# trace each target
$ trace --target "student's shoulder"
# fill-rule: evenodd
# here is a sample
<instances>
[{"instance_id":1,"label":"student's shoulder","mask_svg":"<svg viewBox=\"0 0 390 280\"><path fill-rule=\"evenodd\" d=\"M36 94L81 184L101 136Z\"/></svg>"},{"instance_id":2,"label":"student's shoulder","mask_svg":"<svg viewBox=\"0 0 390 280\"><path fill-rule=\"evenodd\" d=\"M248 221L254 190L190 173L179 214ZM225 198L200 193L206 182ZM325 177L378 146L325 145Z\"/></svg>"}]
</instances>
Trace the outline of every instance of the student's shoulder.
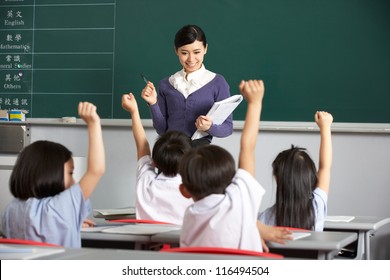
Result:
<instances>
[{"instance_id":1,"label":"student's shoulder","mask_svg":"<svg viewBox=\"0 0 390 280\"><path fill-rule=\"evenodd\" d=\"M236 172L235 177L236 177L248 180L256 180L247 170L240 168L238 168Z\"/></svg>"},{"instance_id":2,"label":"student's shoulder","mask_svg":"<svg viewBox=\"0 0 390 280\"><path fill-rule=\"evenodd\" d=\"M157 174L157 173L153 164L153 161L150 155L145 155L138 160L137 165L137 180L139 180L142 178L148 177L155 178L155 177Z\"/></svg>"},{"instance_id":3,"label":"student's shoulder","mask_svg":"<svg viewBox=\"0 0 390 280\"><path fill-rule=\"evenodd\" d=\"M80 184L80 182L76 183L70 187L62 191L56 195L44 198L42 198L47 200L46 203L54 204L58 204L62 203L66 204L68 201L73 200L83 200L83 193L82 188Z\"/></svg>"},{"instance_id":4,"label":"student's shoulder","mask_svg":"<svg viewBox=\"0 0 390 280\"><path fill-rule=\"evenodd\" d=\"M323 190L321 188L317 187L313 192L313 194L314 198L319 199L320 199L326 202L328 198L328 194Z\"/></svg>"},{"instance_id":5,"label":"student's shoulder","mask_svg":"<svg viewBox=\"0 0 390 280\"><path fill-rule=\"evenodd\" d=\"M239 187L245 187L245 186L258 192L264 192L264 190L260 183L258 182L256 178L251 175L248 171L239 168L236 172L235 176L234 176L232 181L232 185L235 185Z\"/></svg>"}]
</instances>

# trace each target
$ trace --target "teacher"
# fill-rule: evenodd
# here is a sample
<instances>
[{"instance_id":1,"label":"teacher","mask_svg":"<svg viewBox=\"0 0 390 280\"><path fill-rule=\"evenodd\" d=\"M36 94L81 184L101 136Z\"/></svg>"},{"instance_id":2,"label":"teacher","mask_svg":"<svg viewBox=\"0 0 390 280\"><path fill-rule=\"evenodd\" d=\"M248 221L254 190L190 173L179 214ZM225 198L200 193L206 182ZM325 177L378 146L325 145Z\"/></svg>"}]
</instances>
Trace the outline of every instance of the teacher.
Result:
<instances>
[{"instance_id":1,"label":"teacher","mask_svg":"<svg viewBox=\"0 0 390 280\"><path fill-rule=\"evenodd\" d=\"M213 137L226 137L232 134L233 131L232 114L220 125L213 124L213 120L206 115L211 107L216 102L230 97L230 89L228 84L223 76L212 72L206 69L203 62L208 46L205 34L201 28L195 25L186 25L179 30L175 35L174 44L176 54L183 69L168 77L160 81L158 87L158 95L152 82L148 81L146 86L142 92L142 97L149 105L154 127L159 135L164 133L169 130L175 130L180 131L191 137L197 129L206 135L202 138L192 141L192 146L198 146L211 143Z\"/></svg>"}]
</instances>

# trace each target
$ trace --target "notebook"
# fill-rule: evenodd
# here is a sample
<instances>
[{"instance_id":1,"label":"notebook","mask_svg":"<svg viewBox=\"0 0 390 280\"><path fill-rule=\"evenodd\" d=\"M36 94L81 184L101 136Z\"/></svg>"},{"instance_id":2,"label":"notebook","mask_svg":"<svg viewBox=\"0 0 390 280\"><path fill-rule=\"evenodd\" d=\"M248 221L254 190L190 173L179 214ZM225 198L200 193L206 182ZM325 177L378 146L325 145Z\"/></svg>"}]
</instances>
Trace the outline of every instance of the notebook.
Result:
<instances>
[{"instance_id":1,"label":"notebook","mask_svg":"<svg viewBox=\"0 0 390 280\"><path fill-rule=\"evenodd\" d=\"M213 124L221 125L228 117L236 108L241 102L243 100L243 96L239 94L237 94L223 100L214 103L214 104L207 114L207 116L211 117L213 121ZM191 139L194 140L204 137L208 135L208 133L201 131L197 130L192 136Z\"/></svg>"},{"instance_id":2,"label":"notebook","mask_svg":"<svg viewBox=\"0 0 390 280\"><path fill-rule=\"evenodd\" d=\"M124 208L102 209L93 209L93 216L96 218L104 218L108 220L116 219L133 218L134 218L136 214L136 210L135 207L126 207Z\"/></svg>"}]
</instances>

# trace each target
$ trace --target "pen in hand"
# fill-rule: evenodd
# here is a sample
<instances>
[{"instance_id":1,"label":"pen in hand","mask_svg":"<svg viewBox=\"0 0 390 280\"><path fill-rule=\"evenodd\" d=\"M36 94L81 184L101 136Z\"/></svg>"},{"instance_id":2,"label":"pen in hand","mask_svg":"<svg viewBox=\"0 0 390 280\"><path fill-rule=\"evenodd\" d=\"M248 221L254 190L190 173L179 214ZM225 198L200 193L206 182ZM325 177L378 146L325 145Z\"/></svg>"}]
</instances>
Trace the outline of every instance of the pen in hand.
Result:
<instances>
[{"instance_id":1,"label":"pen in hand","mask_svg":"<svg viewBox=\"0 0 390 280\"><path fill-rule=\"evenodd\" d=\"M148 83L148 79L142 74L140 74L142 79L143 79L146 84Z\"/></svg>"}]
</instances>

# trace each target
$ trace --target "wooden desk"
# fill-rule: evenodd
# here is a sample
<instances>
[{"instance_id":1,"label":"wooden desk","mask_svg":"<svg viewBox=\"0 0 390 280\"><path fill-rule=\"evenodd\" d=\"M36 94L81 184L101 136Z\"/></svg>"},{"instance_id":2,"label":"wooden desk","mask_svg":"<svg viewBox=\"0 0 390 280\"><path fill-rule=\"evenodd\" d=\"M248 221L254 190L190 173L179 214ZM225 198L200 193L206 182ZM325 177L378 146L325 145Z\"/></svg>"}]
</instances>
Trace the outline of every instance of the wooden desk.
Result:
<instances>
[{"instance_id":1,"label":"wooden desk","mask_svg":"<svg viewBox=\"0 0 390 280\"><path fill-rule=\"evenodd\" d=\"M281 254L289 258L304 258L327 259L333 259L341 249L357 240L357 234L352 232L311 232L310 236L301 239L288 241L286 244L281 244L269 242L268 245L271 252ZM151 236L151 243L167 243L173 246L179 246L180 230L161 233Z\"/></svg>"},{"instance_id":2,"label":"wooden desk","mask_svg":"<svg viewBox=\"0 0 390 280\"><path fill-rule=\"evenodd\" d=\"M377 217L369 216L356 216L352 221L348 222L334 222L326 221L324 227L324 231L335 231L356 232L358 233L357 246L357 254L355 259L363 259L370 260L370 237L373 233L386 224L390 223L390 218Z\"/></svg>"}]
</instances>

